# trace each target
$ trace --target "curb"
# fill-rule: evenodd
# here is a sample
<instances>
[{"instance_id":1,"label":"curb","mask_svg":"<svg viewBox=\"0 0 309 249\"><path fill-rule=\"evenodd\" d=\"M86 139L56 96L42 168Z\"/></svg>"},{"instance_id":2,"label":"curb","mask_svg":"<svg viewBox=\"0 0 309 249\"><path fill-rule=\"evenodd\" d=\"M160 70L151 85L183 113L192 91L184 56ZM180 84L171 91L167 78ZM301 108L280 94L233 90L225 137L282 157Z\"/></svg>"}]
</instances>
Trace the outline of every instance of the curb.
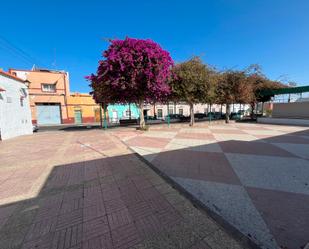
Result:
<instances>
[{"instance_id":1,"label":"curb","mask_svg":"<svg viewBox=\"0 0 309 249\"><path fill-rule=\"evenodd\" d=\"M259 245L254 242L229 223L223 218L219 215L214 212L198 199L195 197L179 184L176 182L163 172L161 171L143 157L137 153L132 149L124 142L118 138L134 155L148 166L152 170L161 177L170 185L175 189L183 196L189 200L192 204L192 205L210 217L226 231L228 235L236 239L240 244L246 248L257 249L263 249Z\"/></svg>"}]
</instances>

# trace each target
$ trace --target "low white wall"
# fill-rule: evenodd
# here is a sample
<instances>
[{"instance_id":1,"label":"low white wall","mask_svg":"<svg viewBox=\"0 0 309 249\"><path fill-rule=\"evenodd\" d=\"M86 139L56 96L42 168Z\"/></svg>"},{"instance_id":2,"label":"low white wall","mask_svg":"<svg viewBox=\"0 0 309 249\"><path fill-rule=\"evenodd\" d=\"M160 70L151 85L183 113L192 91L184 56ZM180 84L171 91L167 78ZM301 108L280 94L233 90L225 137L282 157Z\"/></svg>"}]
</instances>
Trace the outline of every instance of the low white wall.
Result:
<instances>
[{"instance_id":1,"label":"low white wall","mask_svg":"<svg viewBox=\"0 0 309 249\"><path fill-rule=\"evenodd\" d=\"M0 134L2 140L15 137L21 135L32 134L32 124L30 107L29 100L29 96L27 87L21 82L8 77L4 76L0 74L0 87L6 90L5 91L0 92ZM25 89L26 96L23 100L23 105L20 99L23 93L20 89Z\"/></svg>"},{"instance_id":2,"label":"low white wall","mask_svg":"<svg viewBox=\"0 0 309 249\"><path fill-rule=\"evenodd\" d=\"M309 102L295 102L291 103L274 103L273 106L272 117L277 118L297 119L299 118L302 119L309 119Z\"/></svg>"},{"instance_id":3,"label":"low white wall","mask_svg":"<svg viewBox=\"0 0 309 249\"><path fill-rule=\"evenodd\" d=\"M305 126L309 126L309 120L307 119L295 119L277 118L266 118L262 117L264 118L258 118L257 121L258 123L271 124L279 124L290 125Z\"/></svg>"}]
</instances>

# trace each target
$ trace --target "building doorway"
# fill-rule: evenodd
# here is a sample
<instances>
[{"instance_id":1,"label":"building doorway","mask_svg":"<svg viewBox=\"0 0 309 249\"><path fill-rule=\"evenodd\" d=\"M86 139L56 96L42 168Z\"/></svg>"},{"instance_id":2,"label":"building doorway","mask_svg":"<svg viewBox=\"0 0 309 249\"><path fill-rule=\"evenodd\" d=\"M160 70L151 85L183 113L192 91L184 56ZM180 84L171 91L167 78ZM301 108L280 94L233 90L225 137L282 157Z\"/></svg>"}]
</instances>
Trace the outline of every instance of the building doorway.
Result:
<instances>
[{"instance_id":1,"label":"building doorway","mask_svg":"<svg viewBox=\"0 0 309 249\"><path fill-rule=\"evenodd\" d=\"M112 123L118 123L118 112L115 110L113 110L112 113Z\"/></svg>"},{"instance_id":2,"label":"building doorway","mask_svg":"<svg viewBox=\"0 0 309 249\"><path fill-rule=\"evenodd\" d=\"M75 110L74 113L75 120L75 124L81 124L82 122L82 114L81 110Z\"/></svg>"},{"instance_id":3,"label":"building doorway","mask_svg":"<svg viewBox=\"0 0 309 249\"><path fill-rule=\"evenodd\" d=\"M60 104L56 103L38 103L40 104L36 104L37 120L38 125L54 125L61 124L61 113Z\"/></svg>"},{"instance_id":4,"label":"building doorway","mask_svg":"<svg viewBox=\"0 0 309 249\"><path fill-rule=\"evenodd\" d=\"M101 116L100 112L100 108L96 108L94 111L95 115L95 122L100 122Z\"/></svg>"}]
</instances>

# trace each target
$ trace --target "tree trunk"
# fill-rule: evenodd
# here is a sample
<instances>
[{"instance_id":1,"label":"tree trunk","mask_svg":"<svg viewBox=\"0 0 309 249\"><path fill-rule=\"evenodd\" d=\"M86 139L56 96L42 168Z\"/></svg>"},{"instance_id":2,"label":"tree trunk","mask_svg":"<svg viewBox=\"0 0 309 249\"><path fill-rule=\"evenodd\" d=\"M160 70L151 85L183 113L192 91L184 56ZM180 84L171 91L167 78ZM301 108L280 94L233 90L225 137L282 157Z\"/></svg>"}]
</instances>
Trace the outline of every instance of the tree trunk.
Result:
<instances>
[{"instance_id":1,"label":"tree trunk","mask_svg":"<svg viewBox=\"0 0 309 249\"><path fill-rule=\"evenodd\" d=\"M105 103L103 107L104 117L104 129L107 129L107 119L106 115L107 111L107 106Z\"/></svg>"},{"instance_id":2,"label":"tree trunk","mask_svg":"<svg viewBox=\"0 0 309 249\"><path fill-rule=\"evenodd\" d=\"M143 110L144 102L142 101L140 101L139 105L140 117L140 121L139 125L141 129L142 127L142 129L145 128L145 123Z\"/></svg>"},{"instance_id":3,"label":"tree trunk","mask_svg":"<svg viewBox=\"0 0 309 249\"><path fill-rule=\"evenodd\" d=\"M194 107L193 103L188 104L190 105L190 126L193 126L194 124L194 120L195 122L194 117Z\"/></svg>"},{"instance_id":4,"label":"tree trunk","mask_svg":"<svg viewBox=\"0 0 309 249\"><path fill-rule=\"evenodd\" d=\"M255 103L251 103L251 117L252 121L254 117Z\"/></svg>"},{"instance_id":5,"label":"tree trunk","mask_svg":"<svg viewBox=\"0 0 309 249\"><path fill-rule=\"evenodd\" d=\"M131 103L129 103L129 118L131 121Z\"/></svg>"},{"instance_id":6,"label":"tree trunk","mask_svg":"<svg viewBox=\"0 0 309 249\"><path fill-rule=\"evenodd\" d=\"M263 116L264 112L264 102L262 102L262 109L261 107L262 111L262 118L264 115Z\"/></svg>"},{"instance_id":7,"label":"tree trunk","mask_svg":"<svg viewBox=\"0 0 309 249\"><path fill-rule=\"evenodd\" d=\"M229 115L230 117L230 105L228 104L226 104L226 112L225 119L225 123L229 123L230 119Z\"/></svg>"},{"instance_id":8,"label":"tree trunk","mask_svg":"<svg viewBox=\"0 0 309 249\"><path fill-rule=\"evenodd\" d=\"M103 105L101 102L100 107L100 128L103 128L103 124L102 115L102 108L103 110L102 105Z\"/></svg>"}]
</instances>

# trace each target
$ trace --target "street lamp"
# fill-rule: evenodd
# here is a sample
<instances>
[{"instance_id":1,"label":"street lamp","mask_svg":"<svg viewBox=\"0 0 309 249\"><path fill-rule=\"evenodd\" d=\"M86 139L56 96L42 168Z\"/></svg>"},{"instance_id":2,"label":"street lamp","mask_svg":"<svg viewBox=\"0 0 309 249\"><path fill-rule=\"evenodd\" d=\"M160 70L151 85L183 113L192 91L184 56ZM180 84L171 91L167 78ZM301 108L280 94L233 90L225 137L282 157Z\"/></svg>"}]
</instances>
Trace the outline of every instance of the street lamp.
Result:
<instances>
[{"instance_id":1,"label":"street lamp","mask_svg":"<svg viewBox=\"0 0 309 249\"><path fill-rule=\"evenodd\" d=\"M31 82L27 79L24 81L24 85L25 84L28 89L29 87Z\"/></svg>"}]
</instances>

